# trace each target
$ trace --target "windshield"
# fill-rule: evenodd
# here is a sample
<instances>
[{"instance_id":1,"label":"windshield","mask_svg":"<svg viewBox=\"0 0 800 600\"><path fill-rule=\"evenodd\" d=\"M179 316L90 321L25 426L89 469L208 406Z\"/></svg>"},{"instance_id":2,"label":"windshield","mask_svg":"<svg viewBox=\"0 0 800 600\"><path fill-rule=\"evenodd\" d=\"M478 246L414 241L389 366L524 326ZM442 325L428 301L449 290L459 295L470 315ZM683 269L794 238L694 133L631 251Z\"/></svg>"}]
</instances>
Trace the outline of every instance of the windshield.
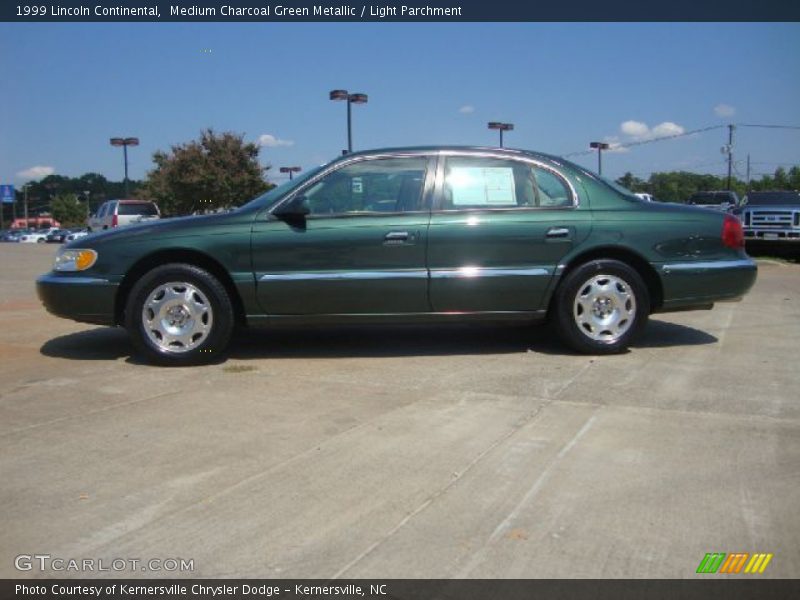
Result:
<instances>
[{"instance_id":1,"label":"windshield","mask_svg":"<svg viewBox=\"0 0 800 600\"><path fill-rule=\"evenodd\" d=\"M158 211L155 205L150 202L120 202L118 209L118 215L130 216L131 215L158 216Z\"/></svg>"},{"instance_id":2,"label":"windshield","mask_svg":"<svg viewBox=\"0 0 800 600\"><path fill-rule=\"evenodd\" d=\"M775 192L752 192L747 195L743 201L743 205L787 205L800 206L800 192L788 191L777 191Z\"/></svg>"},{"instance_id":3,"label":"windshield","mask_svg":"<svg viewBox=\"0 0 800 600\"><path fill-rule=\"evenodd\" d=\"M319 173L326 165L322 165L308 171L269 190L263 194L242 205L239 209L258 207L269 207L286 194Z\"/></svg>"},{"instance_id":4,"label":"windshield","mask_svg":"<svg viewBox=\"0 0 800 600\"><path fill-rule=\"evenodd\" d=\"M729 204L733 204L734 200L731 194L717 194L713 192L706 192L708 193L692 194L689 198L689 204L722 204L726 202Z\"/></svg>"}]
</instances>

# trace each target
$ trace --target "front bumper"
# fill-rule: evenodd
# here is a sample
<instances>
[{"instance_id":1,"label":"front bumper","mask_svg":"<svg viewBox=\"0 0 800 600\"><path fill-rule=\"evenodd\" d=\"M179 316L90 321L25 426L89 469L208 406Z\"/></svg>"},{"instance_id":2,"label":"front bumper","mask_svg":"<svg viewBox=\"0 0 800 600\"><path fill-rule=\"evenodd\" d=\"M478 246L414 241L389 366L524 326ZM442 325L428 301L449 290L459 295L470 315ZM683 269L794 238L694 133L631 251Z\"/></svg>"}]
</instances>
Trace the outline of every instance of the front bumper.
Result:
<instances>
[{"instance_id":1,"label":"front bumper","mask_svg":"<svg viewBox=\"0 0 800 600\"><path fill-rule=\"evenodd\" d=\"M110 282L106 279L82 276L49 273L38 278L36 282L37 293L47 311L57 316L87 323L106 325L115 325L115 301L118 288L118 284Z\"/></svg>"}]
</instances>

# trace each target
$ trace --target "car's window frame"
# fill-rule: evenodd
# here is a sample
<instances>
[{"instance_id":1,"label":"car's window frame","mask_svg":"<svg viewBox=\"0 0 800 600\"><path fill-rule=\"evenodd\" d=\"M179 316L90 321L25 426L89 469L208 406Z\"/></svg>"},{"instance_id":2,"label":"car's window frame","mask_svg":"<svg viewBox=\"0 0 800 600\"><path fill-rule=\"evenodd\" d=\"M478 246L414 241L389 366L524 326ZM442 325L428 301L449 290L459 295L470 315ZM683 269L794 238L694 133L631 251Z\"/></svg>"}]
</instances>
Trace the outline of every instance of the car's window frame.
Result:
<instances>
[{"instance_id":1,"label":"car's window frame","mask_svg":"<svg viewBox=\"0 0 800 600\"><path fill-rule=\"evenodd\" d=\"M438 152L403 152L399 153L382 153L352 156L333 163L308 180L302 185L290 191L287 196L270 206L267 210L267 218L275 219L274 212L289 204L330 174L354 164L362 162L395 159L425 159L426 163L420 201L420 209L411 211L371 212L366 211L360 212L305 215L307 220L391 217L419 214L430 214L434 183L437 170Z\"/></svg>"},{"instance_id":2,"label":"car's window frame","mask_svg":"<svg viewBox=\"0 0 800 600\"><path fill-rule=\"evenodd\" d=\"M440 150L433 195L432 214L485 213L495 213L504 212L525 213L545 211L555 211L576 210L580 205L580 199L576 189L570 180L555 167L545 162L529 156L516 156L498 152L481 151ZM443 202L445 194L445 180L447 159L452 157L465 158L488 159L521 163L531 168L535 167L550 172L564 184L571 198L571 203L563 206L527 206L481 207L461 207L443 208ZM534 192L538 198L538 183L537 188Z\"/></svg>"}]
</instances>

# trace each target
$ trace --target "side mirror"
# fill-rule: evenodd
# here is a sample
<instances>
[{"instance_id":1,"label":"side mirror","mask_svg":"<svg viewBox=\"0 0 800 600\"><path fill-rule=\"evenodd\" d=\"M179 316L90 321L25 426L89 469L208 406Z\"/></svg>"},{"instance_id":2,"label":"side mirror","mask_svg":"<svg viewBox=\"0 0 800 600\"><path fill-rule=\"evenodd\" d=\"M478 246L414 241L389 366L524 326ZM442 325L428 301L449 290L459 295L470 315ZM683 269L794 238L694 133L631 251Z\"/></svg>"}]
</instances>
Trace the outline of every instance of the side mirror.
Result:
<instances>
[{"instance_id":1,"label":"side mirror","mask_svg":"<svg viewBox=\"0 0 800 600\"><path fill-rule=\"evenodd\" d=\"M310 214L310 210L305 203L305 196L297 196L287 203L274 210L272 214L276 217L288 221L304 221L306 216Z\"/></svg>"}]
</instances>

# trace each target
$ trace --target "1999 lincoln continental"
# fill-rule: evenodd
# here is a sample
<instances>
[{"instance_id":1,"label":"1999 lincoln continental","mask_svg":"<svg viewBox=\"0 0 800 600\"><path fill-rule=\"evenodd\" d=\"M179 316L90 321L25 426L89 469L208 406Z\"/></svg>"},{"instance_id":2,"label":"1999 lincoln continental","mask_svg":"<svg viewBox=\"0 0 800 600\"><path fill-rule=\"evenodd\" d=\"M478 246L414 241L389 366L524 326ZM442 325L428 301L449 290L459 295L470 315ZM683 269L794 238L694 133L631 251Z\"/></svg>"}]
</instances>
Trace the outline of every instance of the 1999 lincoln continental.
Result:
<instances>
[{"instance_id":1,"label":"1999 lincoln continental","mask_svg":"<svg viewBox=\"0 0 800 600\"><path fill-rule=\"evenodd\" d=\"M150 222L85 237L68 244L56 257L53 271L37 279L38 294L49 312L78 321L127 327L136 350L153 362L172 366L208 362L225 351L235 325L389 322L429 322L483 320L551 321L566 344L581 352L603 354L619 352L634 342L652 312L711 308L716 301L738 300L756 281L756 265L745 253L741 224L736 217L711 210L642 201L631 193L559 157L508 149L438 147L368 151L349 154L270 191L229 213Z\"/></svg>"}]
</instances>

